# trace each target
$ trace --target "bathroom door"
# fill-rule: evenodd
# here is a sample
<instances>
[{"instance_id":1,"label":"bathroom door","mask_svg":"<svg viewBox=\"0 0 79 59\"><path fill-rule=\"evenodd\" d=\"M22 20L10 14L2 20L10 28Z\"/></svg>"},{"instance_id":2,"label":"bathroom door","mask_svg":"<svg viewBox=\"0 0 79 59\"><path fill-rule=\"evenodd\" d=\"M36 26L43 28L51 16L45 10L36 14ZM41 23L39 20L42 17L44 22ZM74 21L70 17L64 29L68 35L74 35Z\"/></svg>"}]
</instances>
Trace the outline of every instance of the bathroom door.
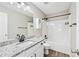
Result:
<instances>
[{"instance_id":1,"label":"bathroom door","mask_svg":"<svg viewBox=\"0 0 79 59\"><path fill-rule=\"evenodd\" d=\"M71 49L71 53L70 56L74 57L78 56L77 53L78 51L79 53L79 3L73 3L71 9L71 15L69 17L69 24L73 26L70 26L70 30L69 28L70 32L70 41L71 39L70 44L71 48L69 49ZM78 25L75 24L76 22L77 24Z\"/></svg>"},{"instance_id":2,"label":"bathroom door","mask_svg":"<svg viewBox=\"0 0 79 59\"><path fill-rule=\"evenodd\" d=\"M6 41L7 39L7 14L5 13L0 12L0 42Z\"/></svg>"},{"instance_id":3,"label":"bathroom door","mask_svg":"<svg viewBox=\"0 0 79 59\"><path fill-rule=\"evenodd\" d=\"M72 50L71 48L72 52L71 50L71 56L74 57L79 57L79 2L74 5L75 7L73 11L75 13L70 16L76 17L70 20L72 20L72 24L75 23L77 24L75 25L73 25L72 28L72 33L71 31L72 35L72 40L71 38L72 45L71 43ZM77 55L77 53L78 53L78 54Z\"/></svg>"},{"instance_id":4,"label":"bathroom door","mask_svg":"<svg viewBox=\"0 0 79 59\"><path fill-rule=\"evenodd\" d=\"M66 20L68 19L65 20L61 18L63 20L56 20L56 19L53 21L49 21L47 22L48 30L48 42L51 46L51 49L57 51L67 54L70 54L70 46L69 33L69 25L65 23L69 22Z\"/></svg>"}]
</instances>

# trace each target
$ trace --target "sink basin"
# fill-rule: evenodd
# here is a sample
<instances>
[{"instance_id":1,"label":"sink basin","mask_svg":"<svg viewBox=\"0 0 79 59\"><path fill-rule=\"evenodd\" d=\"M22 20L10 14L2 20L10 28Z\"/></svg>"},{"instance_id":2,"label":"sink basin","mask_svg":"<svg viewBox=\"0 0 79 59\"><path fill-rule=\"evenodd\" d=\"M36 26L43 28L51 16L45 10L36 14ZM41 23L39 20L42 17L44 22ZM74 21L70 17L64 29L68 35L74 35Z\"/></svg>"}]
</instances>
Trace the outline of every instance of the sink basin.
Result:
<instances>
[{"instance_id":1,"label":"sink basin","mask_svg":"<svg viewBox=\"0 0 79 59\"><path fill-rule=\"evenodd\" d=\"M16 45L20 47L26 47L34 43L34 41L28 40L26 41L17 43Z\"/></svg>"},{"instance_id":2,"label":"sink basin","mask_svg":"<svg viewBox=\"0 0 79 59\"><path fill-rule=\"evenodd\" d=\"M31 43L36 41L30 40L25 40L25 41L17 43L16 45L18 45L26 42L30 42Z\"/></svg>"}]
</instances>

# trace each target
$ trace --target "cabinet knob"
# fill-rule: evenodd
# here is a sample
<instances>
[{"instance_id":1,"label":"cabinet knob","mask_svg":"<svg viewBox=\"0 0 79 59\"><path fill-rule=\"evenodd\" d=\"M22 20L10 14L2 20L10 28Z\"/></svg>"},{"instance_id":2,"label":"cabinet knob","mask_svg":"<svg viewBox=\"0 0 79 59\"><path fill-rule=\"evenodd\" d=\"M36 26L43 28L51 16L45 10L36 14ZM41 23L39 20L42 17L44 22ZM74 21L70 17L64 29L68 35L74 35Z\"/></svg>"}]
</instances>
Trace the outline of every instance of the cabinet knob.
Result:
<instances>
[{"instance_id":1,"label":"cabinet knob","mask_svg":"<svg viewBox=\"0 0 79 59\"><path fill-rule=\"evenodd\" d=\"M32 55L31 57L33 57Z\"/></svg>"},{"instance_id":2,"label":"cabinet knob","mask_svg":"<svg viewBox=\"0 0 79 59\"><path fill-rule=\"evenodd\" d=\"M35 56L36 58L36 53L34 54Z\"/></svg>"},{"instance_id":3,"label":"cabinet knob","mask_svg":"<svg viewBox=\"0 0 79 59\"><path fill-rule=\"evenodd\" d=\"M46 43L45 40L44 43Z\"/></svg>"},{"instance_id":4,"label":"cabinet knob","mask_svg":"<svg viewBox=\"0 0 79 59\"><path fill-rule=\"evenodd\" d=\"M72 27L72 25L69 26Z\"/></svg>"},{"instance_id":5,"label":"cabinet knob","mask_svg":"<svg viewBox=\"0 0 79 59\"><path fill-rule=\"evenodd\" d=\"M43 45L43 43L40 44Z\"/></svg>"}]
</instances>

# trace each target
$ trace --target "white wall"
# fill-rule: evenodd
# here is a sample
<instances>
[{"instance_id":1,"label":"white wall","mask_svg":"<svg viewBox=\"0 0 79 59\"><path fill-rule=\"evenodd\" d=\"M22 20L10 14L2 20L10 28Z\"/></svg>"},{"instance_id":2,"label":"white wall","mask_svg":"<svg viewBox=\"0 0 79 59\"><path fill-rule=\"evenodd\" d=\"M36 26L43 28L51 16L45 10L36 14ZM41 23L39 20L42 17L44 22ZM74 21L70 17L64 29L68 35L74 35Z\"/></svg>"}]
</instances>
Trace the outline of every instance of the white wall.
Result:
<instances>
[{"instance_id":1,"label":"white wall","mask_svg":"<svg viewBox=\"0 0 79 59\"><path fill-rule=\"evenodd\" d=\"M76 7L76 24L77 22L76 31L76 49L78 49L79 51L79 2L77 2ZM78 56L78 55L77 54L77 56Z\"/></svg>"},{"instance_id":2,"label":"white wall","mask_svg":"<svg viewBox=\"0 0 79 59\"><path fill-rule=\"evenodd\" d=\"M74 26L70 27L70 41L71 39L70 44L71 45L70 48L72 50L74 50L76 47L76 26L73 25ZM71 15L69 17L69 25L72 25L74 23L76 23L76 4L77 3L73 2L70 8ZM71 56L75 56L75 54L71 52Z\"/></svg>"},{"instance_id":3,"label":"white wall","mask_svg":"<svg viewBox=\"0 0 79 59\"><path fill-rule=\"evenodd\" d=\"M7 35L6 37L7 31L7 14L5 13L0 12L0 42L7 40Z\"/></svg>"},{"instance_id":4,"label":"white wall","mask_svg":"<svg viewBox=\"0 0 79 59\"><path fill-rule=\"evenodd\" d=\"M42 33L42 37L44 40L44 36L47 35L47 30L48 32L47 25L47 21L42 20L41 22L41 26L42 30L41 28Z\"/></svg>"},{"instance_id":5,"label":"white wall","mask_svg":"<svg viewBox=\"0 0 79 59\"><path fill-rule=\"evenodd\" d=\"M19 33L23 33L27 34L27 29L19 29L16 27L27 27L27 22L28 20L32 20L32 18L27 16L27 15L22 14L17 12L13 10L8 9L6 8L0 7L0 12L4 12L8 14L8 33L9 39L15 38L17 36L15 35Z\"/></svg>"},{"instance_id":6,"label":"white wall","mask_svg":"<svg viewBox=\"0 0 79 59\"><path fill-rule=\"evenodd\" d=\"M77 18L76 16L77 20L76 18L77 26L76 31L77 29L76 33L77 37L77 39L76 43L77 41L76 46L77 44L76 48L79 49L79 1L76 5L76 12L77 10L76 14Z\"/></svg>"},{"instance_id":7,"label":"white wall","mask_svg":"<svg viewBox=\"0 0 79 59\"><path fill-rule=\"evenodd\" d=\"M33 17L44 18L46 15L35 6L32 2L30 2L26 3L30 6L33 12Z\"/></svg>"}]
</instances>

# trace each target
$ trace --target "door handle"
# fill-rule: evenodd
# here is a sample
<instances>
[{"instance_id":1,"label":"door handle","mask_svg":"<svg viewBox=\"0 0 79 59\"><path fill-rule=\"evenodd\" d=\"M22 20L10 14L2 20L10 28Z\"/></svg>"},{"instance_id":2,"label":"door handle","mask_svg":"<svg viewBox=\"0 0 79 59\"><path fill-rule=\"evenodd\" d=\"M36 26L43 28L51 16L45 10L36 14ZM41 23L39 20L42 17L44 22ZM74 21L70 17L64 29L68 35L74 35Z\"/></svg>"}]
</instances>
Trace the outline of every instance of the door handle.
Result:
<instances>
[{"instance_id":1,"label":"door handle","mask_svg":"<svg viewBox=\"0 0 79 59\"><path fill-rule=\"evenodd\" d=\"M77 23L74 23L70 25L71 28L74 24L76 27Z\"/></svg>"},{"instance_id":2,"label":"door handle","mask_svg":"<svg viewBox=\"0 0 79 59\"><path fill-rule=\"evenodd\" d=\"M73 23L72 25L77 25L77 23Z\"/></svg>"},{"instance_id":3,"label":"door handle","mask_svg":"<svg viewBox=\"0 0 79 59\"><path fill-rule=\"evenodd\" d=\"M43 45L43 43L40 44Z\"/></svg>"}]
</instances>

